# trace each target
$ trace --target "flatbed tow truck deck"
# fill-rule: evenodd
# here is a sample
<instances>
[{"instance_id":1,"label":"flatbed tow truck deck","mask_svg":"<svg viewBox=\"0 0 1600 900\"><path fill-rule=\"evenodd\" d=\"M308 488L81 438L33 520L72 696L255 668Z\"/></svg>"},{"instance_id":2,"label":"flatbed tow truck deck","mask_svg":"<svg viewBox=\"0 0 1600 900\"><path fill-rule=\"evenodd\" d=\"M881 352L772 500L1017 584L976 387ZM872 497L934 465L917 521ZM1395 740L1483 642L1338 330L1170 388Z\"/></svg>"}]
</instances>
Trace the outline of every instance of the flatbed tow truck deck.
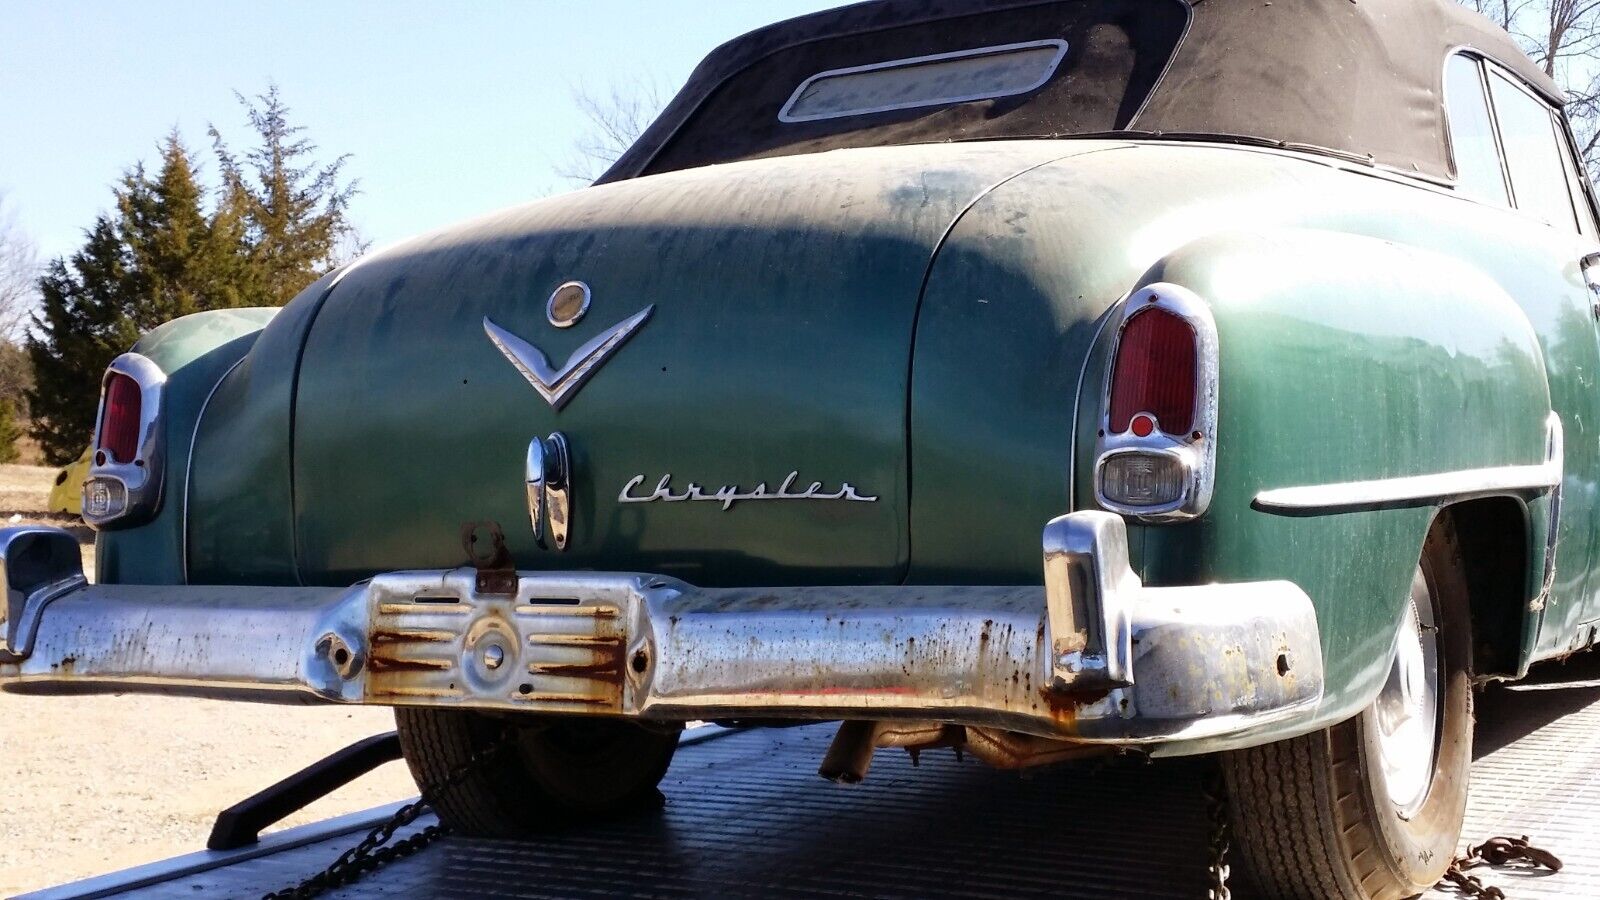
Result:
<instances>
[{"instance_id":1,"label":"flatbed tow truck deck","mask_svg":"<svg viewBox=\"0 0 1600 900\"><path fill-rule=\"evenodd\" d=\"M662 787L668 801L662 811L519 843L449 837L322 896L330 898L486 898L815 896L932 897L1016 896L1193 898L1206 896L1209 820L1203 787L1210 767L1204 759L1094 761L1021 773L996 771L946 750L924 752L916 769L904 752L880 751L864 784L846 787L826 784L815 774L834 727L820 725L785 729L698 729L688 735ZM1527 868L1472 870L1512 898L1600 898L1600 653L1537 670L1527 682L1489 688L1479 695L1473 783L1463 846L1497 835L1525 835L1566 862L1558 874ZM254 897L295 884L321 870L397 808L385 807L266 836L240 852L201 852L26 895L24 899ZM401 838L436 821L427 815L396 835ZM1429 897L1460 896L1436 889Z\"/></svg>"}]
</instances>

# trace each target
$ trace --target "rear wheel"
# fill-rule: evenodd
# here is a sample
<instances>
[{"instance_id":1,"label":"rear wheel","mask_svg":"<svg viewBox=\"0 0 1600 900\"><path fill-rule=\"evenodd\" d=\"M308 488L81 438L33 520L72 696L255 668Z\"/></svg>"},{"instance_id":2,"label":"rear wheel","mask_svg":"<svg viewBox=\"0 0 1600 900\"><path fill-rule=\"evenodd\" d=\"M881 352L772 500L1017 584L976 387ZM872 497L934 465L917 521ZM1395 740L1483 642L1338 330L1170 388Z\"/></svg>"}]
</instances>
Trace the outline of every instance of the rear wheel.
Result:
<instances>
[{"instance_id":1,"label":"rear wheel","mask_svg":"<svg viewBox=\"0 0 1600 900\"><path fill-rule=\"evenodd\" d=\"M403 754L420 789L436 793L434 807L442 821L464 834L483 837L517 837L573 821L588 821L661 805L657 786L666 773L678 743L678 730L654 730L622 720L583 718L550 718L527 722L466 711L397 708L395 713ZM480 766L453 786L443 787L450 774L493 745L508 726L513 732L510 746L486 758Z\"/></svg>"},{"instance_id":2,"label":"rear wheel","mask_svg":"<svg viewBox=\"0 0 1600 900\"><path fill-rule=\"evenodd\" d=\"M1449 521L1442 519L1431 530L1412 582L1410 600L1386 683L1375 702L1355 718L1319 732L1264 746L1221 754L1233 827L1244 873L1269 897L1395 900L1420 894L1440 879L1452 860L1465 813L1472 741L1471 640L1469 599Z\"/></svg>"}]
</instances>

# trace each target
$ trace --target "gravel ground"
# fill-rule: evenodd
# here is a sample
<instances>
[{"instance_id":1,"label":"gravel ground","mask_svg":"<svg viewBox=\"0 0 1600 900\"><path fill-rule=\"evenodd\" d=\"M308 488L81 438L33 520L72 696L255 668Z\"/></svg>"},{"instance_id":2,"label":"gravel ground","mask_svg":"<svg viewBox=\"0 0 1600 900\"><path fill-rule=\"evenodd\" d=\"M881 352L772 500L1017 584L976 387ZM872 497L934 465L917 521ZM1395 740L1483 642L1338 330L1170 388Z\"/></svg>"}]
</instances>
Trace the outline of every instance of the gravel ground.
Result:
<instances>
[{"instance_id":1,"label":"gravel ground","mask_svg":"<svg viewBox=\"0 0 1600 900\"><path fill-rule=\"evenodd\" d=\"M61 697L31 697L0 693L0 783L6 787L0 817L0 897L103 873L203 848L216 812L344 745L394 727L387 709L316 706L274 706L137 695ZM402 763L384 767L287 820L283 828L410 797L416 791ZM37 467L0 465L0 524L35 521L70 524L60 518L40 515L55 470Z\"/></svg>"}]
</instances>

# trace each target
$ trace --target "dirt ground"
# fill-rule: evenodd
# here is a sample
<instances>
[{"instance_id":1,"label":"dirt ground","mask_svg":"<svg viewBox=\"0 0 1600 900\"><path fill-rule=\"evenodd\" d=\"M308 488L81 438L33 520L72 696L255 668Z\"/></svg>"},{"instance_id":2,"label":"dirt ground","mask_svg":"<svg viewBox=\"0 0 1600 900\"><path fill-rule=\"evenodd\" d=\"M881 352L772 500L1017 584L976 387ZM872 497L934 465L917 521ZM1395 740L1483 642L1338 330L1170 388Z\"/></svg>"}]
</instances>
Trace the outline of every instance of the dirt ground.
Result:
<instances>
[{"instance_id":1,"label":"dirt ground","mask_svg":"<svg viewBox=\"0 0 1600 900\"><path fill-rule=\"evenodd\" d=\"M352 741L393 728L392 718L386 709L315 706L274 706L134 695L63 697L29 697L0 693L0 850L0 898L203 848L216 812ZM284 828L405 798L416 791L402 763L380 769L286 821ZM42 515L55 470L40 467L0 465L0 526L41 521L71 526L76 520ZM92 572L92 545L86 545L86 572Z\"/></svg>"}]
</instances>

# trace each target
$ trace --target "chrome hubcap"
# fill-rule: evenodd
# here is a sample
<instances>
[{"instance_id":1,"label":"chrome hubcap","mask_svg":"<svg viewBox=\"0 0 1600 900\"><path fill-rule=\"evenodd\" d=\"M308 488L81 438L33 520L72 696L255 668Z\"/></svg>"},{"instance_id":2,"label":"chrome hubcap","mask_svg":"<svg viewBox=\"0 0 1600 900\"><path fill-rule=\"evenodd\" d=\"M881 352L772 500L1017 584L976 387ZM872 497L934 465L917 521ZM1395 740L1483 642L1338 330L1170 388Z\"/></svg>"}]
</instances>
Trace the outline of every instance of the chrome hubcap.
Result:
<instances>
[{"instance_id":1,"label":"chrome hubcap","mask_svg":"<svg viewBox=\"0 0 1600 900\"><path fill-rule=\"evenodd\" d=\"M1413 579L1410 604L1403 620L1390 673L1374 708L1379 750L1389 798L1403 818L1413 817L1426 802L1436 760L1442 708L1439 686L1439 648L1433 601L1426 581L1420 568Z\"/></svg>"}]
</instances>

